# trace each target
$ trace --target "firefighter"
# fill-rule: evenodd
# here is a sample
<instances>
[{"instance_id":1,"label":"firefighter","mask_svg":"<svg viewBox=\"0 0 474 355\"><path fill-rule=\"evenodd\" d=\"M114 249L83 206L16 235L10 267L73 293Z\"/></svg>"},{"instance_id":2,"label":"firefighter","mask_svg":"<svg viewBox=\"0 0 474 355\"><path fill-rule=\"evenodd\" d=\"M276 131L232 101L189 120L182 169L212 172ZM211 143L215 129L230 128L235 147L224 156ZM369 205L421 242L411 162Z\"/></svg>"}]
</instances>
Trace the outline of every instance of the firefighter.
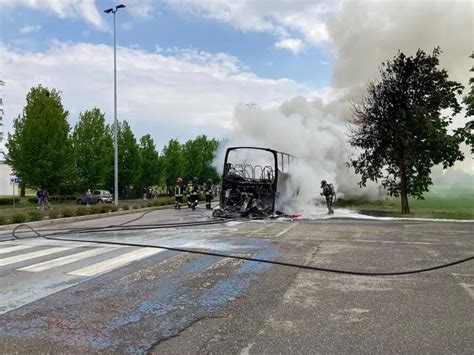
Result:
<instances>
[{"instance_id":1,"label":"firefighter","mask_svg":"<svg viewBox=\"0 0 474 355\"><path fill-rule=\"evenodd\" d=\"M191 203L191 196L193 188L193 186L192 181L189 181L187 185L185 193L187 198L187 204L188 208L190 208L192 204Z\"/></svg>"},{"instance_id":2,"label":"firefighter","mask_svg":"<svg viewBox=\"0 0 474 355\"><path fill-rule=\"evenodd\" d=\"M191 203L191 207L193 211L195 210L199 200L199 188L198 181L197 177L194 177L192 181L192 188L190 194Z\"/></svg>"},{"instance_id":3,"label":"firefighter","mask_svg":"<svg viewBox=\"0 0 474 355\"><path fill-rule=\"evenodd\" d=\"M175 188L175 209L180 210L181 203L183 202L183 185L182 187L183 182L182 178L178 177Z\"/></svg>"},{"instance_id":4,"label":"firefighter","mask_svg":"<svg viewBox=\"0 0 474 355\"><path fill-rule=\"evenodd\" d=\"M322 180L321 183L321 187L323 190L321 194L321 196L325 196L327 208L328 208L328 214L332 214L335 212L334 211L332 207L333 203L333 199L335 195L335 192L332 184L328 184L326 180Z\"/></svg>"},{"instance_id":5,"label":"firefighter","mask_svg":"<svg viewBox=\"0 0 474 355\"><path fill-rule=\"evenodd\" d=\"M213 195L212 183L212 179L208 179L206 184L204 185L203 189L205 194L206 206L207 209L211 209L211 203Z\"/></svg>"}]
</instances>

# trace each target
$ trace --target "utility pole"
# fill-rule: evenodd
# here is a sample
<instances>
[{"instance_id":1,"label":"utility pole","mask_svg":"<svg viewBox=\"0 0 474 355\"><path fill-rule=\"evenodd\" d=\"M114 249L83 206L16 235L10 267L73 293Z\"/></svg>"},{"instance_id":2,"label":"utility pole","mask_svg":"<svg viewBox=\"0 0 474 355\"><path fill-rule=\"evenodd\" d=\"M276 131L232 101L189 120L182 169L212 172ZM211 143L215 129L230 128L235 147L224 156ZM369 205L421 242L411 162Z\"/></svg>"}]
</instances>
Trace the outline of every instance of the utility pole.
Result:
<instances>
[{"instance_id":1,"label":"utility pole","mask_svg":"<svg viewBox=\"0 0 474 355\"><path fill-rule=\"evenodd\" d=\"M119 193L118 184L118 145L117 134L118 130L117 109L117 100L116 65L116 17L115 15L119 8L125 8L126 6L122 4L115 6L115 9L111 8L104 10L105 13L113 13L113 25L114 59L114 200L115 206L118 206L118 197Z\"/></svg>"}]
</instances>

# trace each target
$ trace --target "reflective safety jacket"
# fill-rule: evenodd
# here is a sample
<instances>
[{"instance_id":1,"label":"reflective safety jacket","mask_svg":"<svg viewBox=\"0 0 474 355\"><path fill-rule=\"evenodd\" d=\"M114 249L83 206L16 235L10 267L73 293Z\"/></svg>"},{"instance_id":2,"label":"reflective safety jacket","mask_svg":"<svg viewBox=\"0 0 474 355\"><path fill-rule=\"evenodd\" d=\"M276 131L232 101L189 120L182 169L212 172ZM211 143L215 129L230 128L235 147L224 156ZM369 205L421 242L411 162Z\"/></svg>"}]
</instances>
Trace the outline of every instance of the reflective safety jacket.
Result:
<instances>
[{"instance_id":1,"label":"reflective safety jacket","mask_svg":"<svg viewBox=\"0 0 474 355\"><path fill-rule=\"evenodd\" d=\"M203 189L206 195L211 195L213 194L212 189L212 185L206 183L203 187Z\"/></svg>"},{"instance_id":2,"label":"reflective safety jacket","mask_svg":"<svg viewBox=\"0 0 474 355\"><path fill-rule=\"evenodd\" d=\"M181 185L176 185L175 188L175 197L179 197L183 196L183 192L182 187Z\"/></svg>"},{"instance_id":3,"label":"reflective safety jacket","mask_svg":"<svg viewBox=\"0 0 474 355\"><path fill-rule=\"evenodd\" d=\"M198 195L199 193L199 185L196 183L195 183L191 185L191 189L190 194L193 195Z\"/></svg>"}]
</instances>

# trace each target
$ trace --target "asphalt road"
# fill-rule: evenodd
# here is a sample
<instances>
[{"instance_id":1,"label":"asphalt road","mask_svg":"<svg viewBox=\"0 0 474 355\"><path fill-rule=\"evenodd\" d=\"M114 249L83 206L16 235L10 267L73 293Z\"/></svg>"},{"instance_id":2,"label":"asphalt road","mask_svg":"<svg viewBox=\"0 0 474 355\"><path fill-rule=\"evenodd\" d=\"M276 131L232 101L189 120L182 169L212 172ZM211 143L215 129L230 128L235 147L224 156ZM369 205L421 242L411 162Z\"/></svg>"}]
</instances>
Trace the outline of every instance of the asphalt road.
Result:
<instances>
[{"instance_id":1,"label":"asphalt road","mask_svg":"<svg viewBox=\"0 0 474 355\"><path fill-rule=\"evenodd\" d=\"M86 353L227 354L388 353L473 354L474 348L474 260L435 271L401 276L353 276L215 256L192 254L149 247L109 245L35 238L0 242L0 353ZM331 218L322 220L232 221L223 224L161 229L143 229L77 233L59 236L92 241L109 241L189 249L334 269L370 272L402 271L434 266L474 255L474 224L469 222L400 221L369 219ZM131 226L169 222L208 221L209 214L204 208L193 211L156 210L126 225ZM135 214L37 228L43 231L61 228L86 228L122 224L142 215ZM0 234L5 241L10 231L4 229Z\"/></svg>"}]
</instances>

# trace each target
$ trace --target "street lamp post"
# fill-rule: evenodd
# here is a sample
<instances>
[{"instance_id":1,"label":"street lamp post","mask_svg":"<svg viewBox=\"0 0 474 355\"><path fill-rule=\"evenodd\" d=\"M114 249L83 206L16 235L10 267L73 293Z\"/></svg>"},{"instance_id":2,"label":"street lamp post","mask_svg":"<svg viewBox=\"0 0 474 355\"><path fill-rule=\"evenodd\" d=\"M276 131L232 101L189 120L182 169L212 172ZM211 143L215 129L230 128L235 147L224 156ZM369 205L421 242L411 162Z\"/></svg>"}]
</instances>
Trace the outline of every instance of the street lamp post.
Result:
<instances>
[{"instance_id":1,"label":"street lamp post","mask_svg":"<svg viewBox=\"0 0 474 355\"><path fill-rule=\"evenodd\" d=\"M252 106L257 106L257 104L253 102L250 102L243 105L249 108L249 118L252 119Z\"/></svg>"},{"instance_id":2,"label":"street lamp post","mask_svg":"<svg viewBox=\"0 0 474 355\"><path fill-rule=\"evenodd\" d=\"M114 7L116 8L110 8L103 11L106 13L113 13L113 19L114 57L114 200L115 206L118 206L118 193L119 195L118 186L118 148L117 133L118 129L117 110L117 94L116 71L116 20L115 15L119 8L125 8L125 5L121 4Z\"/></svg>"}]
</instances>

